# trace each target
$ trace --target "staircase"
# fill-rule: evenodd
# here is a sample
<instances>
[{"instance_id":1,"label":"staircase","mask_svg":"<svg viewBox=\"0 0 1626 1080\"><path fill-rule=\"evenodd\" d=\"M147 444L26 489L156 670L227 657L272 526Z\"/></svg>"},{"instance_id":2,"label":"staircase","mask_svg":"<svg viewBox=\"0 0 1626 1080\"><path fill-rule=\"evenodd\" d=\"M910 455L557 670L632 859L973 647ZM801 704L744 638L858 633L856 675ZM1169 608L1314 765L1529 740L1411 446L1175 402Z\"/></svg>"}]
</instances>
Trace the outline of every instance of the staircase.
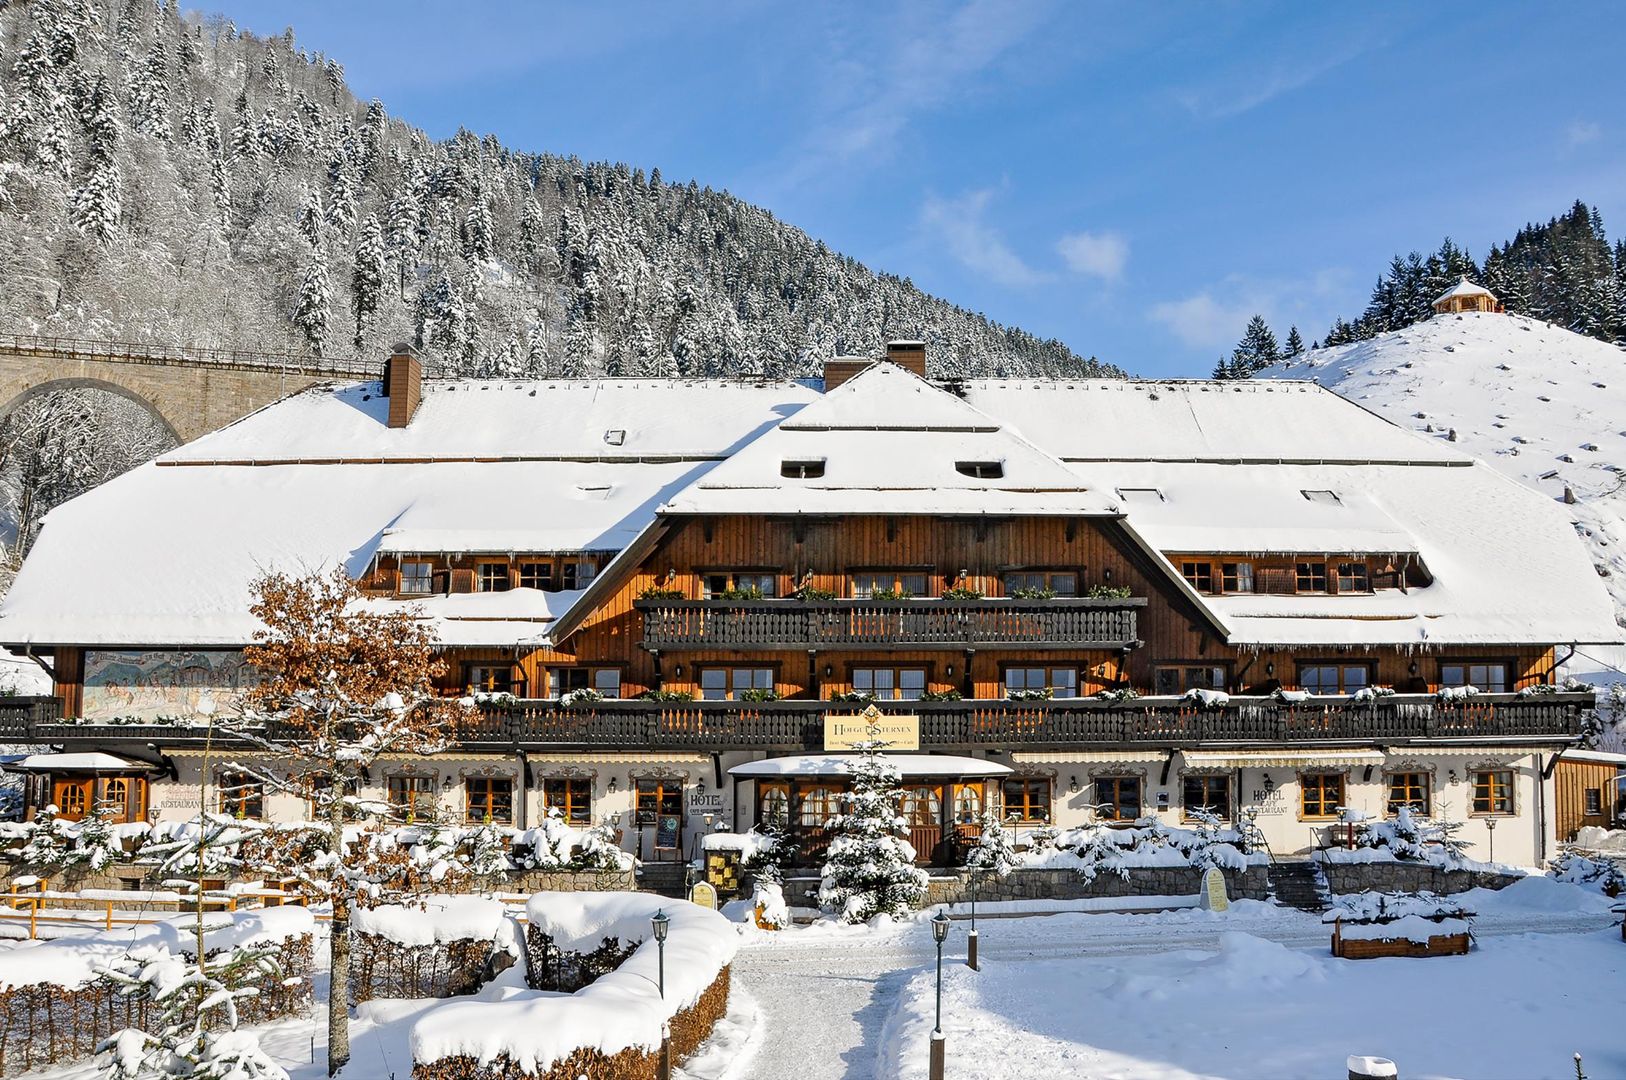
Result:
<instances>
[{"instance_id":1,"label":"staircase","mask_svg":"<svg viewBox=\"0 0 1626 1080\"><path fill-rule=\"evenodd\" d=\"M1331 894L1327 881L1319 866L1311 861L1285 861L1271 864L1268 868L1268 878L1272 900L1277 904L1312 913L1325 912L1330 906Z\"/></svg>"},{"instance_id":2,"label":"staircase","mask_svg":"<svg viewBox=\"0 0 1626 1080\"><path fill-rule=\"evenodd\" d=\"M686 898L687 894L686 872L689 864L678 862L646 862L639 865L636 871L637 884L640 890L676 898Z\"/></svg>"}]
</instances>

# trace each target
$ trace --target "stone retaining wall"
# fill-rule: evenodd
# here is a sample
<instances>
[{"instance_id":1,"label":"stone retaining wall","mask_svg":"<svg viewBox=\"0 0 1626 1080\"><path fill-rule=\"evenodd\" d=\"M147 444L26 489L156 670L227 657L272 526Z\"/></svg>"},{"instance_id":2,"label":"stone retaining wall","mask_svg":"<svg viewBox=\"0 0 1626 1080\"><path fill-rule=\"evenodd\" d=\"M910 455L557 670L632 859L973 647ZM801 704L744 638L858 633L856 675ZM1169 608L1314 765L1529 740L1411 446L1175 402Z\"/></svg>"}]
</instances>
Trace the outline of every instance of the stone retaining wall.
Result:
<instances>
[{"instance_id":1,"label":"stone retaining wall","mask_svg":"<svg viewBox=\"0 0 1626 1080\"><path fill-rule=\"evenodd\" d=\"M16 879L27 877L44 878L50 891L73 892L86 890L131 891L157 891L166 889L165 882L176 879L177 875L161 873L156 865L136 863L116 863L96 872L83 865L68 867L38 867L11 863L0 868L0 893L9 893ZM521 870L510 871L503 880L495 883L496 891L526 893L545 891L633 891L637 888L633 869L609 871L571 871ZM235 884L236 879L227 879L227 885ZM52 906L66 906L54 900Z\"/></svg>"},{"instance_id":2,"label":"stone retaining wall","mask_svg":"<svg viewBox=\"0 0 1626 1080\"><path fill-rule=\"evenodd\" d=\"M1127 880L1112 872L1100 872L1093 881L1086 882L1074 868L1017 869L1002 879L982 874L977 883L977 898L981 901L1025 900L1063 900L1139 896L1191 896L1201 892L1202 871L1189 867L1131 867ZM1223 871L1230 899L1266 899L1269 889L1266 866L1251 866L1242 871ZM964 872L943 872L929 880L927 904L965 902L971 898L969 878ZM785 898L791 906L817 907L818 877L790 877L783 884Z\"/></svg>"},{"instance_id":3,"label":"stone retaining wall","mask_svg":"<svg viewBox=\"0 0 1626 1080\"><path fill-rule=\"evenodd\" d=\"M1521 875L1462 870L1447 871L1429 864L1409 862L1331 863L1318 862L1333 894L1356 893L1369 890L1412 893L1426 891L1447 895L1463 892L1480 887L1498 890L1518 881Z\"/></svg>"}]
</instances>

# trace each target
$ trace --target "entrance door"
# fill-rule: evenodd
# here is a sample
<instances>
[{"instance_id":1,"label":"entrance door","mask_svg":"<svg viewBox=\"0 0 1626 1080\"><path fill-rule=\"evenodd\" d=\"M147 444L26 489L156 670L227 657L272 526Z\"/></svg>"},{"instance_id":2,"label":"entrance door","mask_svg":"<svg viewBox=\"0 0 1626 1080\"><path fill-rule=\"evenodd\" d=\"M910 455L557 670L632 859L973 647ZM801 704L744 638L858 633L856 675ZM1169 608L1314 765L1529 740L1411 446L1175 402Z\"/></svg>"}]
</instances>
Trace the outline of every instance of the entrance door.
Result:
<instances>
[{"instance_id":1,"label":"entrance door","mask_svg":"<svg viewBox=\"0 0 1626 1080\"><path fill-rule=\"evenodd\" d=\"M92 800L95 782L92 778L54 778L52 789L52 802L58 809L60 818L71 821L79 821L88 815L92 806Z\"/></svg>"},{"instance_id":2,"label":"entrance door","mask_svg":"<svg viewBox=\"0 0 1626 1080\"><path fill-rule=\"evenodd\" d=\"M681 861L684 830L684 813L681 781L677 779L653 778L638 778L636 782L635 821L642 836L648 836L649 856L640 851L640 856L648 861Z\"/></svg>"},{"instance_id":3,"label":"entrance door","mask_svg":"<svg viewBox=\"0 0 1626 1080\"><path fill-rule=\"evenodd\" d=\"M814 782L797 785L795 828L798 862L805 866L817 865L823 861L832 838L829 821L840 813L840 791L829 783Z\"/></svg>"},{"instance_id":4,"label":"entrance door","mask_svg":"<svg viewBox=\"0 0 1626 1080\"><path fill-rule=\"evenodd\" d=\"M951 863L957 865L963 862L965 854L981 833L981 819L985 806L985 782L980 781L953 783L952 788L952 800L950 808L952 817L952 841L948 856Z\"/></svg>"},{"instance_id":5,"label":"entrance door","mask_svg":"<svg viewBox=\"0 0 1626 1080\"><path fill-rule=\"evenodd\" d=\"M916 849L916 864L921 865L934 864L943 836L943 804L944 786L940 783L914 783L905 788L900 809L908 830L910 843Z\"/></svg>"}]
</instances>

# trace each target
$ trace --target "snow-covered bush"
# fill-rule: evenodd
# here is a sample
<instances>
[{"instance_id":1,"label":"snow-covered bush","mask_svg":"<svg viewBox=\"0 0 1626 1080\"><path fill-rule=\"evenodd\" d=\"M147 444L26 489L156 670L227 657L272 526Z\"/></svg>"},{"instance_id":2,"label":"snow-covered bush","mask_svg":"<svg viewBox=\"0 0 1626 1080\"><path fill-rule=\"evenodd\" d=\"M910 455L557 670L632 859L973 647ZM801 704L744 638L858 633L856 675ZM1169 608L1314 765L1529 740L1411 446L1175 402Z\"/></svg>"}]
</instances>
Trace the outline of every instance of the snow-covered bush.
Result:
<instances>
[{"instance_id":1,"label":"snow-covered bush","mask_svg":"<svg viewBox=\"0 0 1626 1080\"><path fill-rule=\"evenodd\" d=\"M965 861L965 869L978 873L991 874L999 878L1007 877L1011 870L1021 865L1022 861L1016 850L1013 837L1002 825L997 816L991 811L984 811L979 820L979 834L968 850Z\"/></svg>"},{"instance_id":2,"label":"snow-covered bush","mask_svg":"<svg viewBox=\"0 0 1626 1080\"><path fill-rule=\"evenodd\" d=\"M775 929L784 929L790 925L791 919L789 907L784 897L781 882L759 879L755 882L751 903L756 918L762 925Z\"/></svg>"},{"instance_id":3,"label":"snow-covered bush","mask_svg":"<svg viewBox=\"0 0 1626 1080\"><path fill-rule=\"evenodd\" d=\"M1138 699L1140 695L1136 689L1130 686L1111 689L1103 689L1093 695L1095 699L1115 703L1125 702Z\"/></svg>"},{"instance_id":4,"label":"snow-covered bush","mask_svg":"<svg viewBox=\"0 0 1626 1080\"><path fill-rule=\"evenodd\" d=\"M846 811L832 819L829 826L835 834L827 852L819 894L820 905L850 923L864 923L877 915L900 916L918 907L926 895L928 876L913 864L917 853L906 838L905 823L898 811L900 795L898 768L883 757L878 725L870 722L866 739L854 745L860 756L851 769L852 789L840 797Z\"/></svg>"},{"instance_id":5,"label":"snow-covered bush","mask_svg":"<svg viewBox=\"0 0 1626 1080\"><path fill-rule=\"evenodd\" d=\"M1180 699L1183 703L1191 704L1203 709L1217 709L1229 705L1230 697L1229 693L1198 687L1193 687L1184 693Z\"/></svg>"},{"instance_id":6,"label":"snow-covered bush","mask_svg":"<svg viewBox=\"0 0 1626 1080\"><path fill-rule=\"evenodd\" d=\"M1436 694L1437 701L1443 705L1457 704L1479 695L1480 691L1477 687L1470 685L1442 687Z\"/></svg>"},{"instance_id":7,"label":"snow-covered bush","mask_svg":"<svg viewBox=\"0 0 1626 1080\"><path fill-rule=\"evenodd\" d=\"M556 809L551 810L538 826L520 833L514 838L514 857L518 865L526 869L569 871L615 871L631 869L635 859L615 842L614 829L605 823L583 829L572 826L565 822Z\"/></svg>"},{"instance_id":8,"label":"snow-covered bush","mask_svg":"<svg viewBox=\"0 0 1626 1080\"><path fill-rule=\"evenodd\" d=\"M1563 852L1552 860L1549 875L1557 880L1597 890L1609 896L1617 896L1626 891L1626 871L1622 870L1619 864L1607 858L1594 859L1572 852Z\"/></svg>"},{"instance_id":9,"label":"snow-covered bush","mask_svg":"<svg viewBox=\"0 0 1626 1080\"><path fill-rule=\"evenodd\" d=\"M565 707L577 707L597 703L604 700L604 694L596 689L586 687L582 687L565 693L560 699L560 704Z\"/></svg>"},{"instance_id":10,"label":"snow-covered bush","mask_svg":"<svg viewBox=\"0 0 1626 1080\"><path fill-rule=\"evenodd\" d=\"M1111 872L1126 880L1132 868L1162 866L1242 870L1250 860L1240 849L1241 836L1211 815L1195 829L1170 828L1155 817L1141 817L1130 828L1098 824L1068 830L1057 836L1054 852L1030 851L1026 860L1029 865L1072 865L1087 883L1103 872Z\"/></svg>"},{"instance_id":11,"label":"snow-covered bush","mask_svg":"<svg viewBox=\"0 0 1626 1080\"><path fill-rule=\"evenodd\" d=\"M1369 704L1381 699L1395 696L1396 692L1393 688L1385 686L1364 686L1353 692L1349 698L1351 703Z\"/></svg>"},{"instance_id":12,"label":"snow-covered bush","mask_svg":"<svg viewBox=\"0 0 1626 1080\"><path fill-rule=\"evenodd\" d=\"M1382 849L1398 860L1427 862L1445 869L1461 869L1469 863L1466 851L1470 844L1459 837L1463 823L1444 817L1430 819L1419 816L1409 807L1400 807L1393 820L1364 822L1360 825L1356 837L1356 846L1360 848Z\"/></svg>"}]
</instances>

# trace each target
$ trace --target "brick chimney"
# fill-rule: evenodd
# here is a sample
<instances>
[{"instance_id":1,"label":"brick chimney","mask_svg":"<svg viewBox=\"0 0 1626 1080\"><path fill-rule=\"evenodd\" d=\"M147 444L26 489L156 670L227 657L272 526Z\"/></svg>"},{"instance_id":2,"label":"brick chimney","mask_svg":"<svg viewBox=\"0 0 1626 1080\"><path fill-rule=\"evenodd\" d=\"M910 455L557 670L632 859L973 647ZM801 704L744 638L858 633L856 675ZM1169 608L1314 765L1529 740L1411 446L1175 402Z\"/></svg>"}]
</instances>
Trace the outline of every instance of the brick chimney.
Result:
<instances>
[{"instance_id":1,"label":"brick chimney","mask_svg":"<svg viewBox=\"0 0 1626 1080\"><path fill-rule=\"evenodd\" d=\"M385 361L383 377L383 393L389 400L387 425L392 428L404 428L409 424L421 401L422 366L416 351L409 343L399 343L392 347L392 354Z\"/></svg>"},{"instance_id":2,"label":"brick chimney","mask_svg":"<svg viewBox=\"0 0 1626 1080\"><path fill-rule=\"evenodd\" d=\"M912 340L896 340L887 342L885 360L902 367L922 377L926 377L925 342ZM824 391L828 392L857 375L861 371L876 362L866 357L839 356L826 361L824 372Z\"/></svg>"}]
</instances>

